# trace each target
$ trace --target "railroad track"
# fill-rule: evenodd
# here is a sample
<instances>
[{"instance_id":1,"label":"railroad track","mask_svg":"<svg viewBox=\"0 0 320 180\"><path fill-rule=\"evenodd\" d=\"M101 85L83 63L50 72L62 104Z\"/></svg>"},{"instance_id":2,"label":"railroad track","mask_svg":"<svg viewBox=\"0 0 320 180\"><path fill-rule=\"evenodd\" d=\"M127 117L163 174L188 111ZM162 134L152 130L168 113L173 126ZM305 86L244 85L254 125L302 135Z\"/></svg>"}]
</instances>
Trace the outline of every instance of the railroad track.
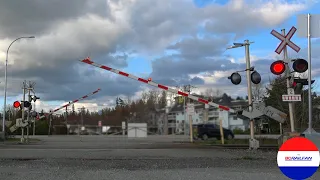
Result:
<instances>
[{"instance_id":1,"label":"railroad track","mask_svg":"<svg viewBox=\"0 0 320 180\"><path fill-rule=\"evenodd\" d=\"M186 146L192 148L213 148L230 149L249 149L249 144L223 144L225 145L219 144L196 144L198 143L193 144L189 142L175 142L176 144L180 144L182 146ZM268 149L273 150L271 149L277 150L280 148L276 145L260 145L259 149Z\"/></svg>"},{"instance_id":2,"label":"railroad track","mask_svg":"<svg viewBox=\"0 0 320 180\"><path fill-rule=\"evenodd\" d=\"M235 149L248 149L249 147L249 145L245 145L241 144L242 145L238 144L240 145L232 144L227 144L225 145L205 145L203 146L207 146L219 148ZM258 148L261 149L279 149L279 147L275 145L262 145Z\"/></svg>"}]
</instances>

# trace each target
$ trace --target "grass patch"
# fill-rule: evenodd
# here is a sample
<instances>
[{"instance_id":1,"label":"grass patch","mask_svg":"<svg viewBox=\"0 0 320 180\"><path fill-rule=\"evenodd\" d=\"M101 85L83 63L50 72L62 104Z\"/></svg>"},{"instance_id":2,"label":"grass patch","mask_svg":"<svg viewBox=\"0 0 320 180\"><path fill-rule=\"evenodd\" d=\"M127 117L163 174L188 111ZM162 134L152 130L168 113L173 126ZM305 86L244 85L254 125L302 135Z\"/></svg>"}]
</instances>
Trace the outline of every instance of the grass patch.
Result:
<instances>
[{"instance_id":1,"label":"grass patch","mask_svg":"<svg viewBox=\"0 0 320 180\"><path fill-rule=\"evenodd\" d=\"M231 140L226 140L225 139L224 144L246 145L249 145L249 139L233 139ZM256 139L259 141L260 145L278 145L278 140L276 139L258 138L260 139ZM221 140L209 140L205 141L197 142L199 144L213 145L217 145L222 144Z\"/></svg>"}]
</instances>

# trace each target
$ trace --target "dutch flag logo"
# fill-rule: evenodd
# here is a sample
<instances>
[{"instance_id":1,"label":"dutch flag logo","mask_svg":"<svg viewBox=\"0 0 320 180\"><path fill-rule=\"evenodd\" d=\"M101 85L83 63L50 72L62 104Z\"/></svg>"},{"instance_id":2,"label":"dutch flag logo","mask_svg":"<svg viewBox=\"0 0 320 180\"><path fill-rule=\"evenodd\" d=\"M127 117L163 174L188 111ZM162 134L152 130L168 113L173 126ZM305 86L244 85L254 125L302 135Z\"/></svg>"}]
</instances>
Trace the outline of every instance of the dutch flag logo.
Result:
<instances>
[{"instance_id":1,"label":"dutch flag logo","mask_svg":"<svg viewBox=\"0 0 320 180\"><path fill-rule=\"evenodd\" d=\"M302 137L295 137L286 141L280 148L278 152L277 159L278 166L283 174L287 176L288 178L296 180L303 180L308 178L312 176L317 170L319 166L320 159L319 155L319 151L316 145L310 140L306 138Z\"/></svg>"}]
</instances>

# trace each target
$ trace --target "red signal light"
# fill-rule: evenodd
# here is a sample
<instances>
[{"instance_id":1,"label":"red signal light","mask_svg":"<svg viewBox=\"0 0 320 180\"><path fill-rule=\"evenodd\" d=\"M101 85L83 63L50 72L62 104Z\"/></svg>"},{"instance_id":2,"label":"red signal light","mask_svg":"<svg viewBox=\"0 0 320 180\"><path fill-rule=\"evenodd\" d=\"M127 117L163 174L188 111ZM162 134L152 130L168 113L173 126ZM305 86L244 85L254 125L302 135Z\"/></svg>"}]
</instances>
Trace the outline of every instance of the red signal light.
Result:
<instances>
[{"instance_id":1,"label":"red signal light","mask_svg":"<svg viewBox=\"0 0 320 180\"><path fill-rule=\"evenodd\" d=\"M13 104L14 108L19 108L21 104L19 101L15 101Z\"/></svg>"},{"instance_id":2,"label":"red signal light","mask_svg":"<svg viewBox=\"0 0 320 180\"><path fill-rule=\"evenodd\" d=\"M292 87L296 87L297 83L298 82L293 82L292 85Z\"/></svg>"},{"instance_id":3,"label":"red signal light","mask_svg":"<svg viewBox=\"0 0 320 180\"><path fill-rule=\"evenodd\" d=\"M282 60L278 60L278 61L273 62L270 67L271 72L276 75L278 75L282 74L285 70L286 69L285 64Z\"/></svg>"}]
</instances>

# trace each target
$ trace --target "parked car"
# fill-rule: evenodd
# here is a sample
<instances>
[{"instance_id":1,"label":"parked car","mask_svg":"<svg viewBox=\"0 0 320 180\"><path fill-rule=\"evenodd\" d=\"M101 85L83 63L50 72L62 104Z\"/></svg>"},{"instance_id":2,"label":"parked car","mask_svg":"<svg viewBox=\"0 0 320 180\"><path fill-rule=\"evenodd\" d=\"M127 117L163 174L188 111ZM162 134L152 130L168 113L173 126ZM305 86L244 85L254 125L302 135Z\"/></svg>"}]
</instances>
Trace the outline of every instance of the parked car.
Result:
<instances>
[{"instance_id":1,"label":"parked car","mask_svg":"<svg viewBox=\"0 0 320 180\"><path fill-rule=\"evenodd\" d=\"M195 132L197 138L202 138L200 139L206 140L209 138L217 138L219 141L221 138L220 128L218 125L212 124L198 124L193 126L196 133ZM233 133L230 129L223 128L224 138L227 139L232 139L234 138L234 134Z\"/></svg>"}]
</instances>

